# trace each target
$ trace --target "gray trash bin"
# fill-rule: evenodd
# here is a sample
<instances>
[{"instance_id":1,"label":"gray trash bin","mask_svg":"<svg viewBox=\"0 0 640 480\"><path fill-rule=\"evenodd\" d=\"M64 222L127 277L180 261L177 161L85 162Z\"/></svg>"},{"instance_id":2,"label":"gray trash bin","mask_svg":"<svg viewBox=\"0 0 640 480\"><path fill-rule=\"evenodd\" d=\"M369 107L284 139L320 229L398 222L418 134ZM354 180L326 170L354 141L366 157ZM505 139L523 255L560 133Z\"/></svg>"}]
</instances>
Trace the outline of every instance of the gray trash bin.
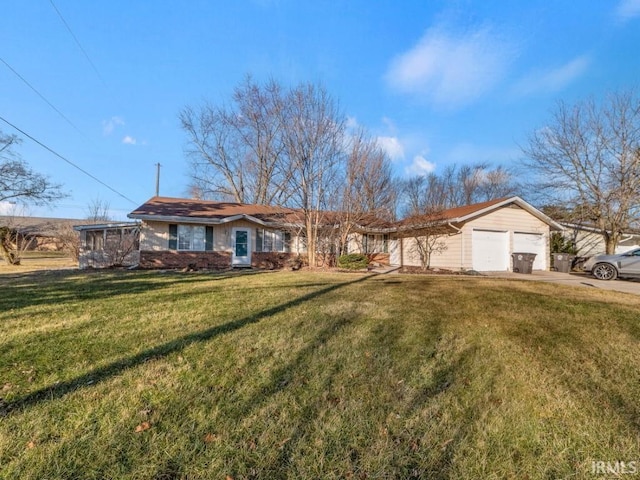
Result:
<instances>
[{"instance_id":1,"label":"gray trash bin","mask_svg":"<svg viewBox=\"0 0 640 480\"><path fill-rule=\"evenodd\" d=\"M553 253L554 265L554 270L560 272L564 273L568 273L572 270L573 260L577 257L574 255L563 253Z\"/></svg>"},{"instance_id":2,"label":"gray trash bin","mask_svg":"<svg viewBox=\"0 0 640 480\"><path fill-rule=\"evenodd\" d=\"M531 274L534 260L535 260L536 254L532 253L520 252L516 252L512 254L513 264L513 271L517 273Z\"/></svg>"}]
</instances>

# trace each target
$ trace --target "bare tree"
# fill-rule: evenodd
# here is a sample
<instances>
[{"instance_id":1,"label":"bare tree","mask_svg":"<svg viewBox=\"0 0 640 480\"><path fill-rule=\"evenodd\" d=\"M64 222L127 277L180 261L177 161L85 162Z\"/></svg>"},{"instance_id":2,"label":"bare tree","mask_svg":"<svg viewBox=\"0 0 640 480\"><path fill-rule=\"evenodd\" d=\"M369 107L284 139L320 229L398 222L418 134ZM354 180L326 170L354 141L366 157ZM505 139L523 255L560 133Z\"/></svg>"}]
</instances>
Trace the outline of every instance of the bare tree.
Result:
<instances>
[{"instance_id":1,"label":"bare tree","mask_svg":"<svg viewBox=\"0 0 640 480\"><path fill-rule=\"evenodd\" d=\"M36 238L33 236L24 235L16 225L14 225L10 222L0 226L0 254L9 265L20 265L24 252L25 252L32 248Z\"/></svg>"},{"instance_id":2,"label":"bare tree","mask_svg":"<svg viewBox=\"0 0 640 480\"><path fill-rule=\"evenodd\" d=\"M305 237L310 265L316 265L316 250L321 247L330 252L335 242L329 238L336 230L327 227L327 222L333 225L337 217L327 218L326 210L349 211L349 222L366 212L392 218L395 211L395 186L389 161L382 149L362 132L350 141L345 132L345 119L336 102L323 87L307 83L286 90L273 80L260 86L248 78L235 90L231 107L205 106L198 110L186 107L180 114L181 123L188 136L187 153L191 159L191 192L201 198L213 198L238 202L285 206L299 209ZM324 239L321 246L317 241L321 235Z\"/></svg>"},{"instance_id":3,"label":"bare tree","mask_svg":"<svg viewBox=\"0 0 640 480\"><path fill-rule=\"evenodd\" d=\"M405 235L411 237L412 241L410 249L419 259L423 269L428 269L433 255L443 252L447 247L443 238L451 233L443 216L443 212L448 209L498 198L518 194L520 187L508 170L500 166L494 168L487 164L483 164L459 166L451 165L439 174L432 173L426 176L417 176L405 180L402 185L404 205L404 216L412 218L411 222L419 227L406 231Z\"/></svg>"},{"instance_id":4,"label":"bare tree","mask_svg":"<svg viewBox=\"0 0 640 480\"><path fill-rule=\"evenodd\" d=\"M108 267L119 267L125 264L127 257L139 248L139 227L130 228L106 229L105 236L103 254L103 258Z\"/></svg>"},{"instance_id":5,"label":"bare tree","mask_svg":"<svg viewBox=\"0 0 640 480\"><path fill-rule=\"evenodd\" d=\"M64 196L59 185L52 183L47 177L32 170L28 165L13 149L21 142L15 135L5 135L0 131L0 202L7 201L18 203L48 204ZM19 264L22 250L27 247L26 241L10 223L0 225L0 253L7 263L14 265Z\"/></svg>"},{"instance_id":6,"label":"bare tree","mask_svg":"<svg viewBox=\"0 0 640 480\"><path fill-rule=\"evenodd\" d=\"M248 76L244 84L234 90L231 107L222 107L206 104L197 110L187 106L180 114L181 125L188 137L187 155L191 158L192 189L201 195L244 203L266 204L283 203L286 199L286 185L288 171L281 159L284 149L281 133L282 88L274 80L260 86Z\"/></svg>"},{"instance_id":7,"label":"bare tree","mask_svg":"<svg viewBox=\"0 0 640 480\"><path fill-rule=\"evenodd\" d=\"M78 231L74 230L72 225L65 223L59 225L56 231L56 235L61 242L64 250L69 254L72 259L78 261L81 253L80 236ZM86 217L87 223L97 224L106 223L112 220L109 212L110 208L109 202L98 197L91 200L86 207Z\"/></svg>"},{"instance_id":8,"label":"bare tree","mask_svg":"<svg viewBox=\"0 0 640 480\"><path fill-rule=\"evenodd\" d=\"M73 260L78 261L80 253L80 240L79 233L75 230L74 230L72 225L66 223L58 226L56 230L56 235L62 244L62 248Z\"/></svg>"},{"instance_id":9,"label":"bare tree","mask_svg":"<svg viewBox=\"0 0 640 480\"><path fill-rule=\"evenodd\" d=\"M599 103L592 99L569 105L560 101L556 107L548 124L530 135L528 145L523 148L526 157L525 166L536 175L536 189L548 203L563 205L572 213L570 221L596 227L604 239L607 253L614 253L622 232L630 228L638 219L640 204L640 103L634 92L626 91L611 94Z\"/></svg>"},{"instance_id":10,"label":"bare tree","mask_svg":"<svg viewBox=\"0 0 640 480\"><path fill-rule=\"evenodd\" d=\"M108 222L112 220L110 214L110 203L98 197L91 200L87 207L87 213L86 220L92 223L104 223Z\"/></svg>"},{"instance_id":11,"label":"bare tree","mask_svg":"<svg viewBox=\"0 0 640 480\"><path fill-rule=\"evenodd\" d=\"M107 225L103 228L86 230L81 233L83 239L82 244L78 250L78 256L80 263L90 267L105 268L119 267L128 264L137 263L139 259L137 252L139 248L139 226L111 226Z\"/></svg>"},{"instance_id":12,"label":"bare tree","mask_svg":"<svg viewBox=\"0 0 640 480\"><path fill-rule=\"evenodd\" d=\"M409 200L406 210L407 218L401 222L401 226L398 232L399 237L409 238L413 241L409 245L409 251L419 258L421 266L424 270L430 268L432 256L447 251L447 242L443 239L452 232L443 214L444 208L437 203L431 204L425 203L425 186L429 184L429 178L421 177L415 177L406 182L405 194ZM436 186L442 186L437 181ZM404 224L408 228L402 228Z\"/></svg>"},{"instance_id":13,"label":"bare tree","mask_svg":"<svg viewBox=\"0 0 640 480\"><path fill-rule=\"evenodd\" d=\"M444 238L449 234L441 228L435 225L430 228L424 229L421 234L417 233L412 237L414 241L411 245L411 251L416 254L420 260L421 266L424 271L430 268L431 259L434 254L438 254L447 250L447 244Z\"/></svg>"},{"instance_id":14,"label":"bare tree","mask_svg":"<svg viewBox=\"0 0 640 480\"><path fill-rule=\"evenodd\" d=\"M343 141L345 121L336 104L324 88L309 83L292 89L286 94L281 122L281 126L290 172L288 187L291 195L289 205L301 211L306 236L309 265L315 266L319 234L325 218L324 210L330 202L331 197L338 194L338 186L337 179L343 165L344 155Z\"/></svg>"},{"instance_id":15,"label":"bare tree","mask_svg":"<svg viewBox=\"0 0 640 480\"><path fill-rule=\"evenodd\" d=\"M487 163L458 166L454 164L445 168L441 174L432 173L426 176L414 177L404 181L403 187L405 207L404 211L406 216L430 212L436 212L442 210L519 194L521 187L511 172L502 166L492 167Z\"/></svg>"},{"instance_id":16,"label":"bare tree","mask_svg":"<svg viewBox=\"0 0 640 480\"><path fill-rule=\"evenodd\" d=\"M349 139L348 157L346 165L345 186L345 209L368 215L373 215L388 220L394 220L397 198L397 184L392 171L391 161L384 150L364 129L360 128Z\"/></svg>"},{"instance_id":17,"label":"bare tree","mask_svg":"<svg viewBox=\"0 0 640 480\"><path fill-rule=\"evenodd\" d=\"M341 254L347 253L346 249L349 238L359 226L370 225L378 221L391 221L395 219L398 183L393 174L390 161L386 153L375 139L371 138L363 128L359 128L356 132L348 137L345 169L339 194L334 197L334 201L330 206L335 213L335 223L338 227L335 231Z\"/></svg>"},{"instance_id":18,"label":"bare tree","mask_svg":"<svg viewBox=\"0 0 640 480\"><path fill-rule=\"evenodd\" d=\"M21 142L15 135L5 135L0 132L0 201L15 201L24 203L47 204L64 197L60 186L51 182L47 177L32 170L28 165L13 149Z\"/></svg>"}]
</instances>

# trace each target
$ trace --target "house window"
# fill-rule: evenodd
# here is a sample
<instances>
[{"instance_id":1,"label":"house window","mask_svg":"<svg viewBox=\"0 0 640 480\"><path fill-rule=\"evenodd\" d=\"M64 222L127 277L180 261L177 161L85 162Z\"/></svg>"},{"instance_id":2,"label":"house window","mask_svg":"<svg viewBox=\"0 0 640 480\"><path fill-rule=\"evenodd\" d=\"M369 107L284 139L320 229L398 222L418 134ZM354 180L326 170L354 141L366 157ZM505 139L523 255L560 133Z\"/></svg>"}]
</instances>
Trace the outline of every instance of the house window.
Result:
<instances>
[{"instance_id":1,"label":"house window","mask_svg":"<svg viewBox=\"0 0 640 480\"><path fill-rule=\"evenodd\" d=\"M209 251L213 250L213 227L192 225L185 225L180 224L169 226L169 249L184 251Z\"/></svg>"},{"instance_id":2,"label":"house window","mask_svg":"<svg viewBox=\"0 0 640 480\"><path fill-rule=\"evenodd\" d=\"M269 230L258 228L256 231L256 252L290 252L291 237L290 232Z\"/></svg>"},{"instance_id":3,"label":"house window","mask_svg":"<svg viewBox=\"0 0 640 480\"><path fill-rule=\"evenodd\" d=\"M373 254L376 253L388 253L388 238L389 238L387 234L382 235L378 234L366 234L364 237L364 249L365 253Z\"/></svg>"}]
</instances>

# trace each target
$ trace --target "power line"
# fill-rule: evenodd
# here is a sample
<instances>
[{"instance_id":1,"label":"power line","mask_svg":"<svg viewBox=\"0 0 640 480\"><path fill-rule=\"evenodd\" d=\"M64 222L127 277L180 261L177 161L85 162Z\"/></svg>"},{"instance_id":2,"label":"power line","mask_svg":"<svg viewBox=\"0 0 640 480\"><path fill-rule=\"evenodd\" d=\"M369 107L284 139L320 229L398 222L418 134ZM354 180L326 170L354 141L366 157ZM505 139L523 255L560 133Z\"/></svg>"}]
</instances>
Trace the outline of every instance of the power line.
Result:
<instances>
[{"instance_id":1,"label":"power line","mask_svg":"<svg viewBox=\"0 0 640 480\"><path fill-rule=\"evenodd\" d=\"M70 120L43 95L34 87L12 67L2 58L0 58L0 62L1 62L11 71L24 83L30 88L71 126L79 133L85 138L87 138L81 130Z\"/></svg>"},{"instance_id":2,"label":"power line","mask_svg":"<svg viewBox=\"0 0 640 480\"><path fill-rule=\"evenodd\" d=\"M105 87L107 86L106 83L95 65L68 24L63 16L52 0L50 0L51 5L56 12L68 31L83 54L89 63L100 80L101 80Z\"/></svg>"},{"instance_id":3,"label":"power line","mask_svg":"<svg viewBox=\"0 0 640 480\"><path fill-rule=\"evenodd\" d=\"M64 161L78 170L92 179L110 190L122 198L137 206L139 203L132 200L123 194L119 192L101 180L96 177L73 162L69 160L52 149L15 125L4 118L5 117L0 116L0 120L1 120L16 130L48 151Z\"/></svg>"}]
</instances>

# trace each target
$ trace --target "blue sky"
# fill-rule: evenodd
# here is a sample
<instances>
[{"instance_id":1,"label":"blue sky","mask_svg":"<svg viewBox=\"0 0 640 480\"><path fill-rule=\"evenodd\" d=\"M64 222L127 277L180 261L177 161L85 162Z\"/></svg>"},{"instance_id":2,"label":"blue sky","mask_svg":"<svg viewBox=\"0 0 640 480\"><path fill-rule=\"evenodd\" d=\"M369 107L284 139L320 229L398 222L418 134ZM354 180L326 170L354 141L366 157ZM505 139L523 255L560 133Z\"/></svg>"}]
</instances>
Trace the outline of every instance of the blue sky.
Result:
<instances>
[{"instance_id":1,"label":"blue sky","mask_svg":"<svg viewBox=\"0 0 640 480\"><path fill-rule=\"evenodd\" d=\"M271 77L286 85L307 82L322 83L337 100L352 123L366 127L389 152L398 176L438 171L448 165L483 162L516 166L527 135L547 122L550 111L559 100L571 102L619 89L637 88L640 71L640 0L596 1L374 1L370 0L320 1L255 0L251 1L108 1L52 0L82 47L78 45L49 0L19 1L4 9L0 41L0 115L134 202L126 200L26 138L18 150L34 169L63 184L70 196L51 208L29 208L26 214L83 218L89 203L98 199L110 203L112 217L120 219L155 193L155 163L162 163L160 194L170 196L186 196L188 167L183 151L186 138L176 116L183 107L204 102L224 103L247 74L260 81ZM17 76L6 63L63 114L59 114ZM3 133L18 133L5 123L0 121Z\"/></svg>"}]
</instances>

